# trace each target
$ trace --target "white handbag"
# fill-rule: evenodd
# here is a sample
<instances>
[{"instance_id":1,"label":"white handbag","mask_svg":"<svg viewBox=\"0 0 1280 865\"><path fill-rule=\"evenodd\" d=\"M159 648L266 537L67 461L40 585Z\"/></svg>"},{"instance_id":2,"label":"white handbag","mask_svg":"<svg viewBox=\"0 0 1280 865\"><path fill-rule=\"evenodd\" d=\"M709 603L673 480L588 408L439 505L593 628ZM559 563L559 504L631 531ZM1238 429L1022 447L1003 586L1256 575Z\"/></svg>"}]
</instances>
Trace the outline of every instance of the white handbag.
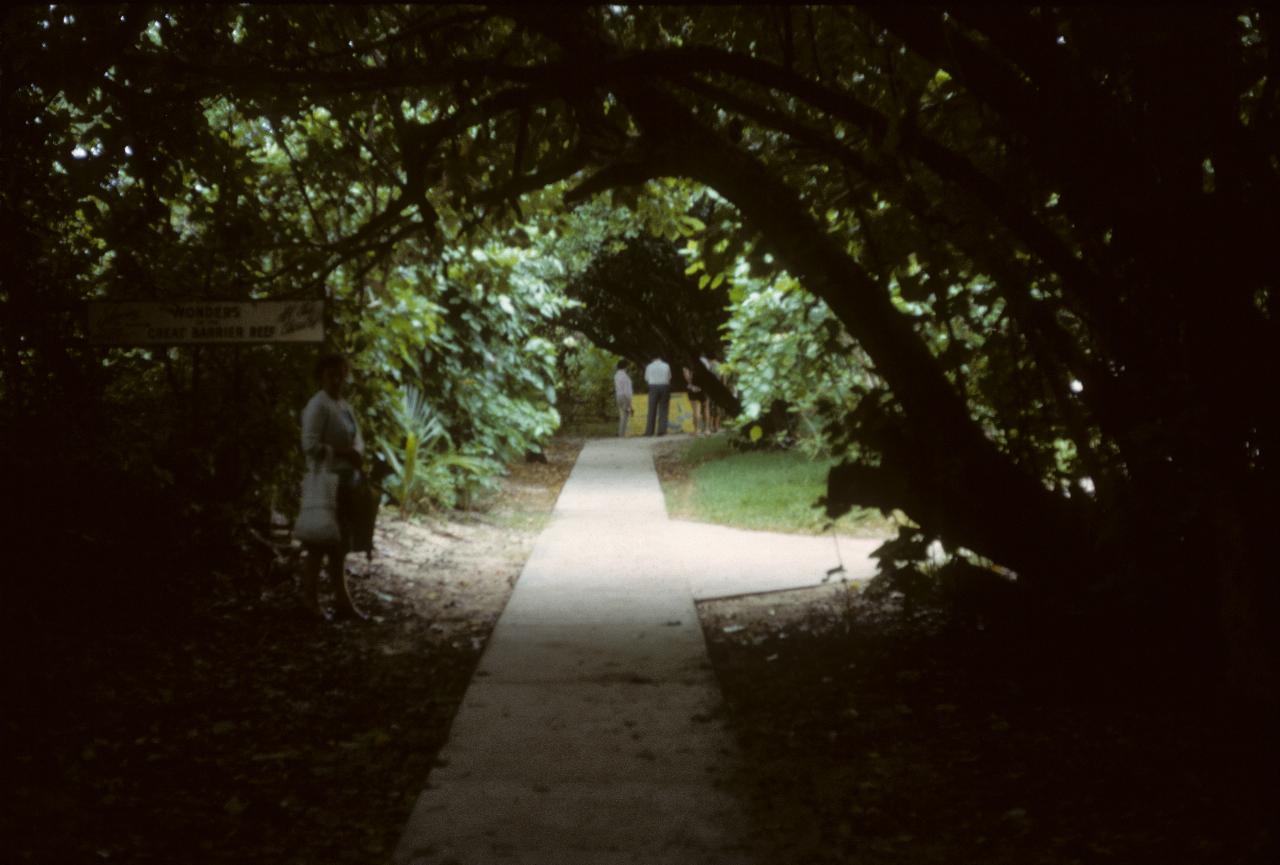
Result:
<instances>
[{"instance_id":1,"label":"white handbag","mask_svg":"<svg viewBox=\"0 0 1280 865\"><path fill-rule=\"evenodd\" d=\"M329 460L319 461L310 461L309 469L302 479L300 511L293 529L293 536L304 543L316 545L337 544L341 539L341 532L337 517L338 475L331 470Z\"/></svg>"}]
</instances>

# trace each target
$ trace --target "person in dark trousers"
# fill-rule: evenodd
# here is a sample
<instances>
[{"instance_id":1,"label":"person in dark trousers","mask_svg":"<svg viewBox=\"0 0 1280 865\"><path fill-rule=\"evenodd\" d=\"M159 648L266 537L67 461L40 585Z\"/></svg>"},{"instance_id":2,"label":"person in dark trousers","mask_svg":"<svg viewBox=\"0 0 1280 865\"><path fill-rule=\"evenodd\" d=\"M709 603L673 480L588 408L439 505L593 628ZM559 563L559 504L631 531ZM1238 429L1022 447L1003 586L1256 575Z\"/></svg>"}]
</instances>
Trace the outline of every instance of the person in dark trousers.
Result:
<instances>
[{"instance_id":1,"label":"person in dark trousers","mask_svg":"<svg viewBox=\"0 0 1280 865\"><path fill-rule=\"evenodd\" d=\"M664 436L667 432L669 424L669 406L671 371L669 365L660 357L655 357L645 370L645 378L648 389L648 409L644 436Z\"/></svg>"}]
</instances>

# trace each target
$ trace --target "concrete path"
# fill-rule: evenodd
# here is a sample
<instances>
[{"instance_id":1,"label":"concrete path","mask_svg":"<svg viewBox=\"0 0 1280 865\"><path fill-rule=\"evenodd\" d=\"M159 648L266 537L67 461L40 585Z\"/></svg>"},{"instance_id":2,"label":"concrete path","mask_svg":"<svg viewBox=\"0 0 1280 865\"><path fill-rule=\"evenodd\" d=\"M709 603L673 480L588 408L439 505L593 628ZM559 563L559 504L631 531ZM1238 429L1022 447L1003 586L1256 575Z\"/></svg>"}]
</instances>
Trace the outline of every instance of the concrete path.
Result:
<instances>
[{"instance_id":1,"label":"concrete path","mask_svg":"<svg viewBox=\"0 0 1280 865\"><path fill-rule=\"evenodd\" d=\"M750 531L687 521L671 521L667 537L679 547L675 554L691 557L701 563L690 575L690 589L696 601L809 587L833 580L867 581L876 574L877 561L870 555L885 539L793 535L771 532ZM845 572L835 575L827 573L841 563Z\"/></svg>"},{"instance_id":2,"label":"concrete path","mask_svg":"<svg viewBox=\"0 0 1280 865\"><path fill-rule=\"evenodd\" d=\"M396 865L486 865L507 862L535 865L732 865L754 861L740 845L746 836L742 806L720 786L738 758L729 734L714 717L720 699L695 611L690 585L707 568L706 549L682 526L669 522L651 458L651 439L589 441L582 452L500 618L454 722L449 738L403 833L394 856Z\"/></svg>"}]
</instances>

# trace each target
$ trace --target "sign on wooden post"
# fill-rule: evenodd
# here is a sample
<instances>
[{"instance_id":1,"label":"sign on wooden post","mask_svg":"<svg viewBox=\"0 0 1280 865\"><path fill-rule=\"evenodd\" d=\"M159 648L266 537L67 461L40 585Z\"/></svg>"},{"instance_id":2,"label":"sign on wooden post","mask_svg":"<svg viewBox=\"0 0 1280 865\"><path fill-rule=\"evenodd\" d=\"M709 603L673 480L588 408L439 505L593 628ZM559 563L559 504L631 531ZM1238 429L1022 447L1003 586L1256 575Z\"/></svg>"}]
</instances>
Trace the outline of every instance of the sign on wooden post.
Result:
<instances>
[{"instance_id":1,"label":"sign on wooden post","mask_svg":"<svg viewBox=\"0 0 1280 865\"><path fill-rule=\"evenodd\" d=\"M323 300L279 301L88 302L88 331L91 344L122 346L208 344L310 343L323 342Z\"/></svg>"}]
</instances>

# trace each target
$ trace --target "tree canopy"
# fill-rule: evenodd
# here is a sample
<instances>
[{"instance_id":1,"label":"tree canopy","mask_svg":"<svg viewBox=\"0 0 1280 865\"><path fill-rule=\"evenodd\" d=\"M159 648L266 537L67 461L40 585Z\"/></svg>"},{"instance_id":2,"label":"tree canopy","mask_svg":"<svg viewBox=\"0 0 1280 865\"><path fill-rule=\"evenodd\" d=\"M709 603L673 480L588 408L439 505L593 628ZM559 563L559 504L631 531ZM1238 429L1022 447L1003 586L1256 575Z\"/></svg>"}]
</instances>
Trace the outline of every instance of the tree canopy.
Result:
<instances>
[{"instance_id":1,"label":"tree canopy","mask_svg":"<svg viewBox=\"0 0 1280 865\"><path fill-rule=\"evenodd\" d=\"M727 322L728 297L725 289L700 291L690 284L684 261L666 240L644 235L629 239L615 252L602 252L583 274L568 284L568 294L577 303L565 321L601 345L641 366L659 354L680 365L700 356L716 356L722 353L720 331Z\"/></svg>"},{"instance_id":2,"label":"tree canopy","mask_svg":"<svg viewBox=\"0 0 1280 865\"><path fill-rule=\"evenodd\" d=\"M835 392L813 401L844 464L831 474L828 506L834 513L855 503L904 509L926 536L1010 567L1050 604L1096 596L1164 599L1172 620L1218 633L1238 677L1256 687L1274 673L1275 554L1264 539L1276 518L1276 265L1263 252L1279 226L1275 13L1251 8L695 7L122 5L18 7L3 14L3 230L8 242L2 296L6 421L37 429L42 405L109 390L125 369L162 378L140 354L98 356L84 344L78 304L86 298L328 297L338 338L378 374L370 392L416 381L442 396L460 439L521 448L551 427L550 344L536 320L609 241L644 231L682 244L701 290L726 290L733 305L780 287L822 302L793 305L778 341L860 361ZM260 383L286 375L279 358L260 357ZM1213 601L1179 605L1195 588ZM495 424L489 399L510 401Z\"/></svg>"}]
</instances>

